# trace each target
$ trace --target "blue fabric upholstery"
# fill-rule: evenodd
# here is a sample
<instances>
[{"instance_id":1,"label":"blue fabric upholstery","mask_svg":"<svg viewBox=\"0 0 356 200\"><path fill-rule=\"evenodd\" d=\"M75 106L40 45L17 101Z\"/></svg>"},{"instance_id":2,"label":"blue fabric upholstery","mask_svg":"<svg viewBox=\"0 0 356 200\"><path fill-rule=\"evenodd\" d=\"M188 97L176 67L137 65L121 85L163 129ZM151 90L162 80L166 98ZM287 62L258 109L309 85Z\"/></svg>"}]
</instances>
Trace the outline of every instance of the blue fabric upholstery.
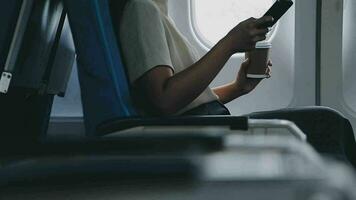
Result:
<instances>
[{"instance_id":1,"label":"blue fabric upholstery","mask_svg":"<svg viewBox=\"0 0 356 200\"><path fill-rule=\"evenodd\" d=\"M118 118L124 118L133 117L137 115L130 98L129 88L124 67L122 63L118 46L111 19L109 4L109 0L65 0L65 5L67 10L70 23L76 47L78 58L79 77L80 81L86 130L90 137L94 135L97 125L111 119Z\"/></svg>"}]
</instances>

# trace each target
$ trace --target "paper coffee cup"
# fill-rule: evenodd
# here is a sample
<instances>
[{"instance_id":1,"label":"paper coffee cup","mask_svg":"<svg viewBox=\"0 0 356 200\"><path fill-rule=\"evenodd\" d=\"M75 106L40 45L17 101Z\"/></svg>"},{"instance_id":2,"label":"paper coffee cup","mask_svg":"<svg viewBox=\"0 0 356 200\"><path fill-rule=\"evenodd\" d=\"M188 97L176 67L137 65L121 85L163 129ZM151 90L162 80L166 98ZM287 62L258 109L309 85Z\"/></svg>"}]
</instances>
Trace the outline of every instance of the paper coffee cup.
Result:
<instances>
[{"instance_id":1,"label":"paper coffee cup","mask_svg":"<svg viewBox=\"0 0 356 200\"><path fill-rule=\"evenodd\" d=\"M248 58L250 62L250 64L249 68L247 72L247 78L266 78L269 76L266 73L268 67L268 63L270 54L270 49L272 48L272 44L269 42L259 42L258 44L257 42L255 49L245 54L246 59Z\"/></svg>"}]
</instances>

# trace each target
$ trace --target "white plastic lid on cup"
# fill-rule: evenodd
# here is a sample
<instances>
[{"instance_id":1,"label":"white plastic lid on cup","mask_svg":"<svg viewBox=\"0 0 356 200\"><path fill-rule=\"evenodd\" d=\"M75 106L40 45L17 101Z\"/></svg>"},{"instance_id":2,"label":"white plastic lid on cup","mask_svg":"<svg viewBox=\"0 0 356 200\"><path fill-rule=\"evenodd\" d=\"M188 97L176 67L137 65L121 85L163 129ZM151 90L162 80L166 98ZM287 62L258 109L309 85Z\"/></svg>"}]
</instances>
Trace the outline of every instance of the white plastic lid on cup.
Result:
<instances>
[{"instance_id":1,"label":"white plastic lid on cup","mask_svg":"<svg viewBox=\"0 0 356 200\"><path fill-rule=\"evenodd\" d=\"M271 42L267 41L260 41L262 42L257 42L255 48L258 49L264 49L268 48L268 49L272 48L272 46Z\"/></svg>"}]
</instances>

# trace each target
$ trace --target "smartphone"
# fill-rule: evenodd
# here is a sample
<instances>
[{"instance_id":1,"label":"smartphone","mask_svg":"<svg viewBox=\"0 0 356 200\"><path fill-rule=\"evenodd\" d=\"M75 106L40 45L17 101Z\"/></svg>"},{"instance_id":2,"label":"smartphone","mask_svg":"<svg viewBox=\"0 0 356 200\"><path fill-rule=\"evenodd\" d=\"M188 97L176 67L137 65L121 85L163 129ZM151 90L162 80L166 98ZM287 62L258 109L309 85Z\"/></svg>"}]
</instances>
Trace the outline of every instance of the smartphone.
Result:
<instances>
[{"instance_id":1,"label":"smartphone","mask_svg":"<svg viewBox=\"0 0 356 200\"><path fill-rule=\"evenodd\" d=\"M278 21L292 6L294 4L292 0L277 0L273 5L266 13L264 16L272 16L274 19L274 21L270 23L267 23L263 26L268 27L273 27Z\"/></svg>"}]
</instances>

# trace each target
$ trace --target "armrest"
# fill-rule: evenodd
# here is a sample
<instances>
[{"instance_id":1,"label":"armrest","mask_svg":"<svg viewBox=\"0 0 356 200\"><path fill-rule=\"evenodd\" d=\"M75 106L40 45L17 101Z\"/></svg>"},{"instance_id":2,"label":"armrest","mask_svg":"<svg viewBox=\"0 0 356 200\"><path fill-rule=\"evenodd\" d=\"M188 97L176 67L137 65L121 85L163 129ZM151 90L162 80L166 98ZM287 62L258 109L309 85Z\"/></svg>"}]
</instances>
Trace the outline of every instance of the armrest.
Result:
<instances>
[{"instance_id":1,"label":"armrest","mask_svg":"<svg viewBox=\"0 0 356 200\"><path fill-rule=\"evenodd\" d=\"M107 135L111 133L125 130L137 127L148 126L209 126L229 126L233 130L248 130L248 117L224 116L190 116L188 117L176 117L154 118L132 118L116 119L106 122L102 124L97 127L97 135L102 136Z\"/></svg>"}]
</instances>

